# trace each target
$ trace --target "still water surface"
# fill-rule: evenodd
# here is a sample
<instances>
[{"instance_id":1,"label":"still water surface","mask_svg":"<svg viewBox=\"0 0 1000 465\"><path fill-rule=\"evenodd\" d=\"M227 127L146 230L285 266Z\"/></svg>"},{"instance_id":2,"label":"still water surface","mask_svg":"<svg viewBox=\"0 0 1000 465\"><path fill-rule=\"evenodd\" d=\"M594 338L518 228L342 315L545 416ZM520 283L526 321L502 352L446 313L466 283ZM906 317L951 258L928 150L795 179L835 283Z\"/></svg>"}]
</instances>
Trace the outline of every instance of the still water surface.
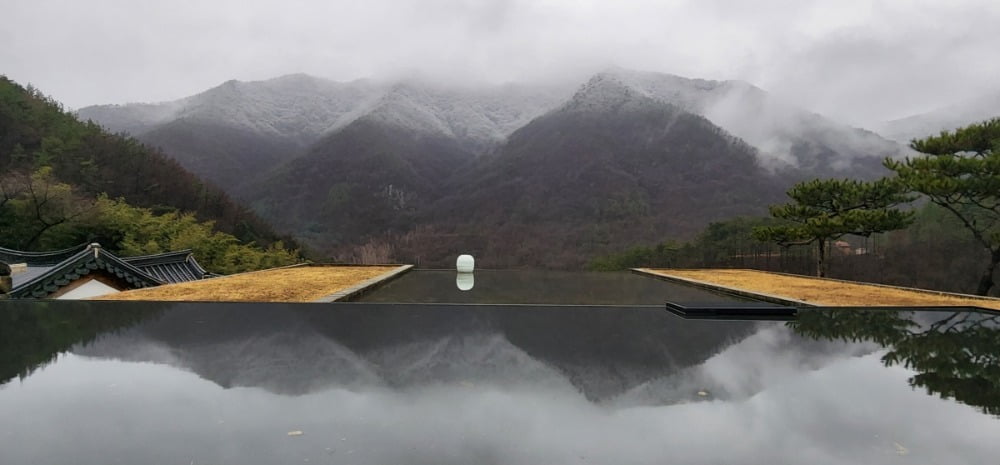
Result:
<instances>
[{"instance_id":1,"label":"still water surface","mask_svg":"<svg viewBox=\"0 0 1000 465\"><path fill-rule=\"evenodd\" d=\"M821 464L894 463L991 464L1000 456L1000 378L998 317L975 313L878 311L868 312L803 312L793 322L687 321L658 308L343 304L199 304L44 302L2 302L0 312L0 464L394 464L527 464L798 463Z\"/></svg>"},{"instance_id":2,"label":"still water surface","mask_svg":"<svg viewBox=\"0 0 1000 465\"><path fill-rule=\"evenodd\" d=\"M413 270L355 299L362 302L409 303L529 304L602 305L650 305L661 306L668 301L686 304L746 302L748 300L629 272L591 272L536 270L481 270L474 273L459 273L448 270Z\"/></svg>"}]
</instances>

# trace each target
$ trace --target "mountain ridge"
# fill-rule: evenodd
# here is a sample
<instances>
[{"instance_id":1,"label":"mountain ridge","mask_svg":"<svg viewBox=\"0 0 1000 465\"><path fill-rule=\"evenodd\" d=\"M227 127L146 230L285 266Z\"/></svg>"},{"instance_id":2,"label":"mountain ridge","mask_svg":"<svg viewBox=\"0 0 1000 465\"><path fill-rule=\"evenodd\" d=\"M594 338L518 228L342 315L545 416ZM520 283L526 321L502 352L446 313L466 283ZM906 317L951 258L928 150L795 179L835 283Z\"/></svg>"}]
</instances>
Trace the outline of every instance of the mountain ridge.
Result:
<instances>
[{"instance_id":1,"label":"mountain ridge","mask_svg":"<svg viewBox=\"0 0 1000 465\"><path fill-rule=\"evenodd\" d=\"M956 103L927 112L885 122L878 128L878 132L888 139L906 143L914 139L920 139L938 134L943 131L950 131L993 118L1000 117L1000 90L981 97Z\"/></svg>"},{"instance_id":2,"label":"mountain ridge","mask_svg":"<svg viewBox=\"0 0 1000 465\"><path fill-rule=\"evenodd\" d=\"M787 104L743 81L714 81L614 68L593 75L584 84L573 87L519 85L455 88L420 80L336 83L300 74L251 83L229 82L186 100L187 113L207 120L189 119L186 134L179 122L162 131L150 130L144 136L199 174L216 181L286 233L294 233L314 247L336 257L347 257L351 248L370 241L387 241L405 259L435 265L460 247L482 251L497 266L580 266L582 255L613 249L627 243L658 241L665 235L689 236L708 223L738 215L765 213L766 204L783 201L783 191L797 181L819 177L878 177L886 173L881 160L906 154L906 149L871 132L844 125ZM540 253L536 243L517 253L503 253L543 235L563 234L585 245ZM294 103L322 90L345 98L315 98L299 109ZM297 133L289 129L301 118L310 118L310 130ZM434 235L461 238L451 245L432 240ZM289 98L280 93L288 86L296 88Z\"/></svg>"}]
</instances>

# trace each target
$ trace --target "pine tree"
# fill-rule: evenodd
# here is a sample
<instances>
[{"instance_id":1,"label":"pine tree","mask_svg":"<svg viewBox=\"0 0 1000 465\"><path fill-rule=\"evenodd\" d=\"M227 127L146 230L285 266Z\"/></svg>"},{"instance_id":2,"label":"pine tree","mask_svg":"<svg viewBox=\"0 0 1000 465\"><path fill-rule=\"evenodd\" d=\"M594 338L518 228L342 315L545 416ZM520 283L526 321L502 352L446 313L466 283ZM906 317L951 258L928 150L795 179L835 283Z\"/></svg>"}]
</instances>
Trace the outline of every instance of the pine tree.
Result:
<instances>
[{"instance_id":1,"label":"pine tree","mask_svg":"<svg viewBox=\"0 0 1000 465\"><path fill-rule=\"evenodd\" d=\"M952 132L943 132L938 136L913 141L910 147L927 155L899 160L886 159L885 166L894 171L902 182L911 190L926 195L930 201L946 209L958 218L990 255L988 263L980 279L977 289L978 295L987 295L994 286L993 275L1000 261L1000 117L992 120L962 128Z\"/></svg>"},{"instance_id":2,"label":"pine tree","mask_svg":"<svg viewBox=\"0 0 1000 465\"><path fill-rule=\"evenodd\" d=\"M797 184L786 193L794 203L770 206L769 210L773 217L788 222L782 225L754 228L753 234L756 239L774 242L782 246L815 244L817 248L816 276L824 277L826 273L827 242L849 235L869 236L873 234L904 228L912 222L913 213L902 211L892 207L912 200L897 180L886 178L869 182L847 179L814 180Z\"/></svg>"}]
</instances>

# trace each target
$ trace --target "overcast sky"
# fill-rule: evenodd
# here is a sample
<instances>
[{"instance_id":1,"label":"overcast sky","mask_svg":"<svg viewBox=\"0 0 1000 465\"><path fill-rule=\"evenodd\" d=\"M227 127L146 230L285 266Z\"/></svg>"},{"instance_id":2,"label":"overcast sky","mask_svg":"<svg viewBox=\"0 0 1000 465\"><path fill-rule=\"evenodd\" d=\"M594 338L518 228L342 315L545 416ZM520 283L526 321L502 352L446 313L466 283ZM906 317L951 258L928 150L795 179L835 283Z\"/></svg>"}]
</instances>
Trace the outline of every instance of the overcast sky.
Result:
<instances>
[{"instance_id":1,"label":"overcast sky","mask_svg":"<svg viewBox=\"0 0 1000 465\"><path fill-rule=\"evenodd\" d=\"M299 72L340 80L418 73L425 76L496 82L570 78L583 80L589 72L613 65L701 78L746 80L810 109L857 124L896 118L1000 90L1000 2L993 0L781 0L601 1L579 0L350 0L346 1L190 0L6 0L0 25L0 72L21 83L31 83L73 109L91 104L170 100L193 94L231 79L258 80Z\"/></svg>"}]
</instances>

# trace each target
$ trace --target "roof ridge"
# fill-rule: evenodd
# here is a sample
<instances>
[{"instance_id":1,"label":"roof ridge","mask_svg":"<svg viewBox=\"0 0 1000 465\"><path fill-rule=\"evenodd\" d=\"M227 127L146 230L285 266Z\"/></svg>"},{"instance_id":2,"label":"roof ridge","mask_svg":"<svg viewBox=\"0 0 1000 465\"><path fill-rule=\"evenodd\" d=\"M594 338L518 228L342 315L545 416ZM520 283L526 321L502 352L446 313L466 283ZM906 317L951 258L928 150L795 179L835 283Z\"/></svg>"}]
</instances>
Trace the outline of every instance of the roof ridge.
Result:
<instances>
[{"instance_id":1,"label":"roof ridge","mask_svg":"<svg viewBox=\"0 0 1000 465\"><path fill-rule=\"evenodd\" d=\"M141 255L126 257L120 257L124 260L128 262L145 260L152 259L164 258L183 255L189 255L193 253L192 249L188 248L189 249L184 249L153 254Z\"/></svg>"},{"instance_id":2,"label":"roof ridge","mask_svg":"<svg viewBox=\"0 0 1000 465\"><path fill-rule=\"evenodd\" d=\"M123 259L131 259L152 258L164 256L178 255L183 254L188 254L192 253L192 249L188 248L187 249L183 249L153 254L141 255L132 256L128 257L123 257Z\"/></svg>"},{"instance_id":3,"label":"roof ridge","mask_svg":"<svg viewBox=\"0 0 1000 465\"><path fill-rule=\"evenodd\" d=\"M90 249L93 244L88 242L71 247L59 250L45 252L23 251L0 247L0 260L10 263L40 263L44 264L49 263L58 263L82 251Z\"/></svg>"},{"instance_id":4,"label":"roof ridge","mask_svg":"<svg viewBox=\"0 0 1000 465\"><path fill-rule=\"evenodd\" d=\"M72 271L74 267L83 263L96 262L102 259L134 275L134 279L114 273L129 282L134 281L142 282L143 286L164 284L164 281L152 276L139 268L125 261L95 244L87 244L87 246L75 254L54 265L44 273L18 285L15 289L12 289L11 295L20 297L27 293L34 297L41 298L53 292L44 288L40 289L43 293L39 295L30 289L53 279L56 275L60 276ZM95 267L101 267L98 263Z\"/></svg>"}]
</instances>

